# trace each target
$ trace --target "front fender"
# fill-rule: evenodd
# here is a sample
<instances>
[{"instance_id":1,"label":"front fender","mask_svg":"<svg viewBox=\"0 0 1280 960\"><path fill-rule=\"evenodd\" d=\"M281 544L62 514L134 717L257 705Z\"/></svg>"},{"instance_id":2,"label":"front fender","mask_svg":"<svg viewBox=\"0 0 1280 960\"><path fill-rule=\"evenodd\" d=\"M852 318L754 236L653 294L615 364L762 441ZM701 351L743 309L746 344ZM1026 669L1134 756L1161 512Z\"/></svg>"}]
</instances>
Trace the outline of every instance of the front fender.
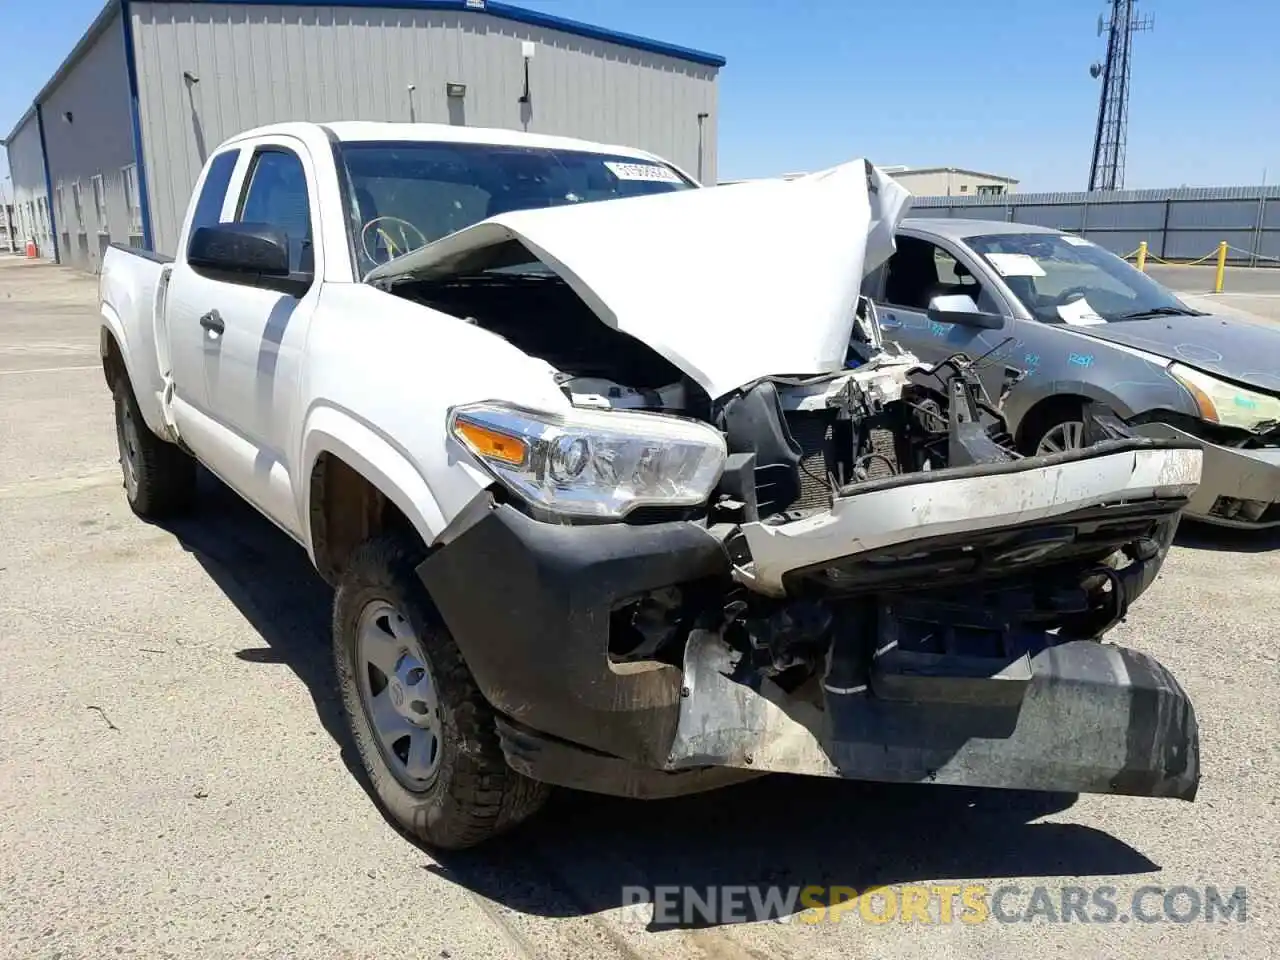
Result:
<instances>
[{"instance_id":1,"label":"front fender","mask_svg":"<svg viewBox=\"0 0 1280 960\"><path fill-rule=\"evenodd\" d=\"M1077 396L1109 406L1122 419L1128 420L1138 412L1120 393L1093 382L1079 379L1036 379L1033 374L1016 386L1011 392L1003 408L1010 431L1016 433L1027 413L1042 402L1056 396Z\"/></svg>"},{"instance_id":2,"label":"front fender","mask_svg":"<svg viewBox=\"0 0 1280 960\"><path fill-rule=\"evenodd\" d=\"M295 480L295 488L301 492L300 516L303 521L307 548L314 561L314 546L311 541L311 489L310 478L319 457L325 453L338 457L381 491L406 517L427 545L434 543L450 519L421 472L407 453L386 436L347 410L328 405L320 405L311 409L304 425L301 456L298 462L304 472ZM474 496L481 494L487 485L482 476L473 475Z\"/></svg>"}]
</instances>

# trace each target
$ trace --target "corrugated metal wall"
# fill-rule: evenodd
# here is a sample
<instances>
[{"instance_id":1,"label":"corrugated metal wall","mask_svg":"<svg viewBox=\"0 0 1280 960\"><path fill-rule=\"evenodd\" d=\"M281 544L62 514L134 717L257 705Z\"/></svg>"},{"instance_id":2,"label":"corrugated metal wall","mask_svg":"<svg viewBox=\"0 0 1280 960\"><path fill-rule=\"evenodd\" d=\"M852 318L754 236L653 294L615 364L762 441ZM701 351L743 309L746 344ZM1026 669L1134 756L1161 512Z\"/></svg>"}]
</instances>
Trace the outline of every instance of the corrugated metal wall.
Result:
<instances>
[{"instance_id":1,"label":"corrugated metal wall","mask_svg":"<svg viewBox=\"0 0 1280 960\"><path fill-rule=\"evenodd\" d=\"M130 213L125 197L125 168L135 163L122 22L118 13L42 103L45 139L61 260L84 269L97 271L105 248L111 241L130 242ZM95 199L93 179L100 175L104 213L100 216Z\"/></svg>"},{"instance_id":2,"label":"corrugated metal wall","mask_svg":"<svg viewBox=\"0 0 1280 960\"><path fill-rule=\"evenodd\" d=\"M8 142L7 153L13 188L14 214L14 230L20 249L29 237L35 240L40 256L50 258L54 256L53 238L49 228L48 199L37 117L33 110Z\"/></svg>"},{"instance_id":3,"label":"corrugated metal wall","mask_svg":"<svg viewBox=\"0 0 1280 960\"><path fill-rule=\"evenodd\" d=\"M479 14L342 7L255 6L134 2L131 7L154 242L159 251L172 252L191 188L208 152L225 138L258 125L285 120L412 120L521 129L631 145L654 151L697 175L699 155L698 112L709 113L703 133L702 177L706 183L716 182L716 69L662 55ZM524 80L521 40L532 40L538 47L530 68L531 105L519 104ZM445 96L446 82L466 83L466 97L460 102ZM183 80L189 71L199 82Z\"/></svg>"},{"instance_id":4,"label":"corrugated metal wall","mask_svg":"<svg viewBox=\"0 0 1280 960\"><path fill-rule=\"evenodd\" d=\"M1038 224L1082 234L1119 255L1132 254L1145 239L1151 255L1164 259L1191 260L1215 254L1221 240L1229 244L1228 259L1234 263L1280 264L1280 187L1224 187L1082 193L1016 194L997 204L986 198L916 197L911 208L915 216L993 219Z\"/></svg>"}]
</instances>

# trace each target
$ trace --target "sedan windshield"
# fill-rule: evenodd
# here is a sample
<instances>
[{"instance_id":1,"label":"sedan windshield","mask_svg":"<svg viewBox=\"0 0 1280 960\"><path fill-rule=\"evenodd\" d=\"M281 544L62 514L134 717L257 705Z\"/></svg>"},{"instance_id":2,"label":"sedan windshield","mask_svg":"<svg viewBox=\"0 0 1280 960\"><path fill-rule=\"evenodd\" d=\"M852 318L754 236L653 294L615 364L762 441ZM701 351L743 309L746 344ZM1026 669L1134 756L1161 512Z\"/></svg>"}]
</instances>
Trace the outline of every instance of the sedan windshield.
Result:
<instances>
[{"instance_id":1,"label":"sedan windshield","mask_svg":"<svg viewBox=\"0 0 1280 960\"><path fill-rule=\"evenodd\" d=\"M484 144L416 142L346 142L340 149L351 193L351 229L361 274L384 262L499 213L666 192L694 187L693 183L665 163L631 157L581 151Z\"/></svg>"},{"instance_id":2,"label":"sedan windshield","mask_svg":"<svg viewBox=\"0 0 1280 960\"><path fill-rule=\"evenodd\" d=\"M1081 238L1066 234L1030 233L1022 234L1000 234L967 238L966 243L1002 275L1007 285L1034 317L1048 323L1090 324L1141 319L1160 316L1192 316L1201 314L1179 301L1172 293L1109 251Z\"/></svg>"}]
</instances>

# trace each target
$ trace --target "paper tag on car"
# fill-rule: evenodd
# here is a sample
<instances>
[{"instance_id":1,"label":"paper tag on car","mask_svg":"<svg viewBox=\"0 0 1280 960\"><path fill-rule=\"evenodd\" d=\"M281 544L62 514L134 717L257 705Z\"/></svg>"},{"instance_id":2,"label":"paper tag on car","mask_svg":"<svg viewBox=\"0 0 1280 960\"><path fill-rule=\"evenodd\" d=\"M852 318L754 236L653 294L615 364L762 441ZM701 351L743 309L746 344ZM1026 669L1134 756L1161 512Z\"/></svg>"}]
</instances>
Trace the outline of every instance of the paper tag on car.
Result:
<instances>
[{"instance_id":1,"label":"paper tag on car","mask_svg":"<svg viewBox=\"0 0 1280 960\"><path fill-rule=\"evenodd\" d=\"M636 181L649 181L673 183L683 183L678 175L668 167L658 164L604 161L604 166L612 172L619 180Z\"/></svg>"},{"instance_id":2,"label":"paper tag on car","mask_svg":"<svg viewBox=\"0 0 1280 960\"><path fill-rule=\"evenodd\" d=\"M1067 244L1075 246L1092 246L1093 244L1089 241L1083 238L1067 234L1065 234L1060 237Z\"/></svg>"},{"instance_id":3,"label":"paper tag on car","mask_svg":"<svg viewBox=\"0 0 1280 960\"><path fill-rule=\"evenodd\" d=\"M1056 307L1059 315L1066 324L1073 325L1095 325L1107 323L1105 318L1097 314L1085 297Z\"/></svg>"},{"instance_id":4,"label":"paper tag on car","mask_svg":"<svg viewBox=\"0 0 1280 960\"><path fill-rule=\"evenodd\" d=\"M1031 255L1016 253L987 253L987 258L995 269L1003 276L1008 277L1020 276L1031 277L1043 277L1047 275L1044 270Z\"/></svg>"}]
</instances>

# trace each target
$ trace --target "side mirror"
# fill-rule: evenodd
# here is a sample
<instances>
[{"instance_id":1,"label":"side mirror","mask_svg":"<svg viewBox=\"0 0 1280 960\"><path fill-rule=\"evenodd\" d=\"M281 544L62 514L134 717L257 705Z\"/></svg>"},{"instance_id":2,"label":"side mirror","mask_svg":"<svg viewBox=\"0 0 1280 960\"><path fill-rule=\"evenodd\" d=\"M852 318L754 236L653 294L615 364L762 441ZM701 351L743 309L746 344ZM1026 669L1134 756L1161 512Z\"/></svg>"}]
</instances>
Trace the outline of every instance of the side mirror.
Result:
<instances>
[{"instance_id":1,"label":"side mirror","mask_svg":"<svg viewBox=\"0 0 1280 960\"><path fill-rule=\"evenodd\" d=\"M1001 329L1004 324L1004 316L981 311L971 296L963 294L936 296L931 300L927 312L929 319L934 322L958 325L982 329Z\"/></svg>"},{"instance_id":2,"label":"side mirror","mask_svg":"<svg viewBox=\"0 0 1280 960\"><path fill-rule=\"evenodd\" d=\"M187 262L194 270L215 279L274 290L300 297L310 287L313 277L311 273L291 272L288 236L282 229L264 224L246 223L221 223L216 225L199 227L193 233L188 245Z\"/></svg>"}]
</instances>

